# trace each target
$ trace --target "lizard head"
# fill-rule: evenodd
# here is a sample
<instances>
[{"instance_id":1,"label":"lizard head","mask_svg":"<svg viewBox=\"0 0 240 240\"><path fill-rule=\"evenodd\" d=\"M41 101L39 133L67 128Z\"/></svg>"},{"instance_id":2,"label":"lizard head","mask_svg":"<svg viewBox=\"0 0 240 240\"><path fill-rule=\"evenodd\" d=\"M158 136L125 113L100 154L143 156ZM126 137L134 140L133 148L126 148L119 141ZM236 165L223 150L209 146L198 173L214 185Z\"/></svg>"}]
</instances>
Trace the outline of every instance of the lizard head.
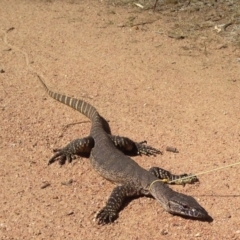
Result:
<instances>
[{"instance_id":1,"label":"lizard head","mask_svg":"<svg viewBox=\"0 0 240 240\"><path fill-rule=\"evenodd\" d=\"M160 203L165 209L168 212L175 215L179 215L186 218L194 219L202 221L206 221L211 222L213 219L209 216L207 212L193 197L180 193L174 191L165 184L162 183L158 181L155 181L154 185L151 185L150 192L152 196L160 202Z\"/></svg>"},{"instance_id":2,"label":"lizard head","mask_svg":"<svg viewBox=\"0 0 240 240\"><path fill-rule=\"evenodd\" d=\"M172 195L168 200L168 205L166 210L172 214L180 215L184 217L201 220L204 221L212 221L213 219L209 216L207 212L193 197L185 195L180 193L175 192Z\"/></svg>"}]
</instances>

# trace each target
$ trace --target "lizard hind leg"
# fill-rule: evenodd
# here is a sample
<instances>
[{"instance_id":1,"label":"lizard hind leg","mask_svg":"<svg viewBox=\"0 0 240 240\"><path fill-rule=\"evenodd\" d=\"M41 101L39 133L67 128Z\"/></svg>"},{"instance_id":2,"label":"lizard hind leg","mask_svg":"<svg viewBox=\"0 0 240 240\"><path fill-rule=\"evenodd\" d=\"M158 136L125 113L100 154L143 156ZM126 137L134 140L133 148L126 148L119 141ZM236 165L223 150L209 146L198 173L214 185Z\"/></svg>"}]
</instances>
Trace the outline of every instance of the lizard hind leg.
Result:
<instances>
[{"instance_id":1,"label":"lizard hind leg","mask_svg":"<svg viewBox=\"0 0 240 240\"><path fill-rule=\"evenodd\" d=\"M111 135L109 135L109 136L113 142L116 147L123 152L128 155L134 156L138 155L155 156L158 154L162 154L162 152L161 151L146 144L148 142L144 141L140 142L136 142L126 137Z\"/></svg>"},{"instance_id":2,"label":"lizard hind leg","mask_svg":"<svg viewBox=\"0 0 240 240\"><path fill-rule=\"evenodd\" d=\"M94 141L92 137L90 136L87 137L79 139L76 139L71 142L64 147L60 149L55 149L54 152L56 152L54 156L48 161L48 166L56 161L58 161L60 165L61 165L65 164L66 160L70 163L74 158L75 160L76 156L85 156L90 154L91 150L94 146Z\"/></svg>"}]
</instances>

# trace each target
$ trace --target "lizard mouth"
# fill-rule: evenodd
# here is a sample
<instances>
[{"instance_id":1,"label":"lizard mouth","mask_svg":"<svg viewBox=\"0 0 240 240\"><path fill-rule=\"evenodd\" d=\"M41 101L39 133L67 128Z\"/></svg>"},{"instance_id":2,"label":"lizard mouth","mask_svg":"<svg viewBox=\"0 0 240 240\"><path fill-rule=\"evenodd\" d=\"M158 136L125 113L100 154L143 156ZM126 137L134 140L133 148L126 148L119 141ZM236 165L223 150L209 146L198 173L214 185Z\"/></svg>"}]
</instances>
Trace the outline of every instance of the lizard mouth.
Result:
<instances>
[{"instance_id":1,"label":"lizard mouth","mask_svg":"<svg viewBox=\"0 0 240 240\"><path fill-rule=\"evenodd\" d=\"M186 206L182 206L182 208L178 210L180 211L178 212L172 212L172 214L181 216L181 217L189 219L203 221L212 222L213 220L214 219L210 216L209 215L205 209L201 208L200 209L194 208L190 208Z\"/></svg>"}]
</instances>

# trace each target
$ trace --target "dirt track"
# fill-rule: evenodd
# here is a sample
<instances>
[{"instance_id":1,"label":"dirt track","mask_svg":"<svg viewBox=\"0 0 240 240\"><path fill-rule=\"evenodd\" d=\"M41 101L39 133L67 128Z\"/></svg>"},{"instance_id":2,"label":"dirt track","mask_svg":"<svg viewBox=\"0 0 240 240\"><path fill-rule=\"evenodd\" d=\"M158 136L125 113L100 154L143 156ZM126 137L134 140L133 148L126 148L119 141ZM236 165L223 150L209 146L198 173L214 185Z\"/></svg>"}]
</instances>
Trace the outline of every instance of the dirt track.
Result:
<instances>
[{"instance_id":1,"label":"dirt track","mask_svg":"<svg viewBox=\"0 0 240 240\"><path fill-rule=\"evenodd\" d=\"M33 1L1 0L0 5L1 38L0 47L0 105L1 109L0 158L0 208L0 239L220 239L240 239L240 166L199 176L200 184L183 187L172 186L175 190L193 196L207 210L214 220L210 223L189 220L166 213L159 203L153 199L144 197L133 200L123 209L114 224L100 227L93 221L95 213L103 206L113 188L112 184L97 175L87 159L79 159L60 168L57 163L47 167L47 161L52 155L52 149L63 146L72 140L89 134L90 122L83 116L69 108L58 103L47 96L31 69L42 75L50 88L58 92L84 99L94 105L108 121L114 134L129 137L137 141L148 140L148 144L164 150L167 145L179 148L179 154L164 152L163 156L134 158L142 167L160 166L175 173L196 173L240 161L240 55L239 46L213 25L205 28L196 28L191 32L185 28L182 32L176 31L176 20L187 16L182 12L169 14L159 6L155 13L150 10L142 10L135 5L114 6L108 2L100 1ZM69 185L61 184L71 179L73 183ZM26 62L26 55L29 59L29 68ZM47 182L51 185L42 189Z\"/></svg>"}]
</instances>

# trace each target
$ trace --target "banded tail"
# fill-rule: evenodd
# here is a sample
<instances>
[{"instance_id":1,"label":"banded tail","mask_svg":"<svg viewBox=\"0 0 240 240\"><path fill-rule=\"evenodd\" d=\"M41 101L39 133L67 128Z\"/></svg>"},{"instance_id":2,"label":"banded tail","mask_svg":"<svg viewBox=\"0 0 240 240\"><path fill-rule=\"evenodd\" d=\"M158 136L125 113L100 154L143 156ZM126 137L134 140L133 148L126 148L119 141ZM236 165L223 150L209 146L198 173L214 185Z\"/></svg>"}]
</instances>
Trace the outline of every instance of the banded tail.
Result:
<instances>
[{"instance_id":1,"label":"banded tail","mask_svg":"<svg viewBox=\"0 0 240 240\"><path fill-rule=\"evenodd\" d=\"M48 89L48 88L44 82L39 75L37 75L39 79L49 96L58 101L64 104L69 106L74 109L78 111L93 121L97 114L98 115L99 115L97 111L93 106L86 102L82 100L70 97L60 94L54 92Z\"/></svg>"}]
</instances>

